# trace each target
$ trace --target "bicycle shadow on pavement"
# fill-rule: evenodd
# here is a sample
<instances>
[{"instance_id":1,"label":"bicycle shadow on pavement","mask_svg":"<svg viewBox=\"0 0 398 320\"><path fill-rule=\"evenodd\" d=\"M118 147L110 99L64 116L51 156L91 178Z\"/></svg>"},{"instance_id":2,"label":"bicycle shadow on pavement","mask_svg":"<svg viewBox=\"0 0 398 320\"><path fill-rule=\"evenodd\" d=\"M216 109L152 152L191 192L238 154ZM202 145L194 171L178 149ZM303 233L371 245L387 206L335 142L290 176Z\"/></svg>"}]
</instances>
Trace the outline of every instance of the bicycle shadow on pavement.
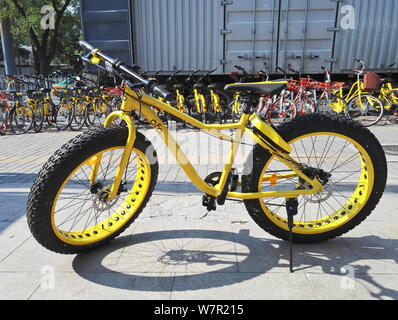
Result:
<instances>
[{"instance_id":1,"label":"bicycle shadow on pavement","mask_svg":"<svg viewBox=\"0 0 398 320\"><path fill-rule=\"evenodd\" d=\"M7 187L8 187L8 184L15 183L23 183L28 185L28 187L31 187L37 175L37 173L29 173L9 172L0 172L0 188Z\"/></svg>"},{"instance_id":2,"label":"bicycle shadow on pavement","mask_svg":"<svg viewBox=\"0 0 398 320\"><path fill-rule=\"evenodd\" d=\"M90 252L77 255L73 261L73 269L78 275L87 280L101 285L119 289L152 292L201 290L232 285L256 278L268 272L276 277L279 286L285 286L280 280L280 274L284 272L289 276L289 247L287 242L250 236L248 230L242 229L239 233L204 230L172 230L148 232L119 237L104 247L96 249ZM365 287L369 292L369 296L375 299L398 299L398 290L388 288L376 280L372 273L372 268L368 263L384 262L390 265L398 263L398 240L381 238L377 236L367 236L356 238L344 237L317 244L294 246L294 269L297 275L304 272L314 272L320 275L332 275L340 277L332 278L332 282L343 280L348 277L347 268L354 271L352 278L358 287ZM121 251L116 263L110 264L106 262L107 256ZM349 291L344 299L350 299Z\"/></svg>"},{"instance_id":3,"label":"bicycle shadow on pavement","mask_svg":"<svg viewBox=\"0 0 398 320\"><path fill-rule=\"evenodd\" d=\"M31 174L9 173L11 174L0 173L0 234L13 223L26 215L26 204L31 186L36 175L35 174Z\"/></svg>"}]
</instances>

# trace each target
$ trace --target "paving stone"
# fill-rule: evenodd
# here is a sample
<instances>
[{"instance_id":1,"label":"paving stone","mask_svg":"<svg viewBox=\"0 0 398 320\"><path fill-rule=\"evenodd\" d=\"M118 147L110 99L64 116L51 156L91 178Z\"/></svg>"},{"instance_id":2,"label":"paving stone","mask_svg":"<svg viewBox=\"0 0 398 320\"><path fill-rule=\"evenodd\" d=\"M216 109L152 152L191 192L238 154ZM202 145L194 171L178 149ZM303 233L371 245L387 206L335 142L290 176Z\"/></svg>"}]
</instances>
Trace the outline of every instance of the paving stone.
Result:
<instances>
[{"instance_id":1,"label":"paving stone","mask_svg":"<svg viewBox=\"0 0 398 320\"><path fill-rule=\"evenodd\" d=\"M397 299L398 285L398 218L397 214L398 172L398 157L392 146L398 145L398 125L370 127L385 148L388 164L388 184L379 205L361 225L339 238L319 244L293 246L295 273L289 274L289 244L266 233L249 216L243 203L228 201L209 214L201 204L203 194L193 185L154 131L144 127L139 129L151 140L158 153L160 166L159 180L152 197L138 219L120 236L106 245L85 254L75 255L61 255L50 252L39 245L31 235L26 222L26 201L35 176L53 152L79 133L50 131L20 136L8 135L0 137L0 157L0 270L1 284L0 299L222 299L267 299L271 300L290 299ZM221 171L231 145L200 132L184 129L171 132L181 144L182 149L203 178L213 171ZM237 154L236 165L240 172L252 147L251 137L247 137Z\"/></svg>"}]
</instances>

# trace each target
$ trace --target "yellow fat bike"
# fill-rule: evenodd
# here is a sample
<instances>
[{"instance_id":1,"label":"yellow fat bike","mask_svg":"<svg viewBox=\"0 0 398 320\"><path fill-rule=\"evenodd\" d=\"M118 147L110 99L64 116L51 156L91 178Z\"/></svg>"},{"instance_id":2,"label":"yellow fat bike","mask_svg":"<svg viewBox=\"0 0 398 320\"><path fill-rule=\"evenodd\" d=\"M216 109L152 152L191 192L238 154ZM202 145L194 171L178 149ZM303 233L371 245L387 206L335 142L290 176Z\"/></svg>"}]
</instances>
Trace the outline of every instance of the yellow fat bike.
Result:
<instances>
[{"instance_id":1,"label":"yellow fat bike","mask_svg":"<svg viewBox=\"0 0 398 320\"><path fill-rule=\"evenodd\" d=\"M65 254L73 254L89 250L104 244L122 233L143 211L154 190L159 170L156 152L151 143L142 133L138 132L130 116L132 110L140 111L154 130L167 146L194 185L204 193L202 203L208 211L214 210L230 199L243 201L249 214L259 226L276 237L292 242L311 243L327 240L342 235L358 225L374 210L384 191L387 172L384 152L375 136L366 128L344 117L315 114L307 114L283 123L277 129L264 121L252 111L257 101L245 104L239 122L223 124L206 124L159 100L156 95L168 101L173 95L155 81L146 79L131 71L130 67L106 55L82 40L80 44L90 51L88 55L94 65L104 61L123 77L136 80L128 80L121 110L111 113L105 121L104 127L91 130L68 142L55 153L43 167L34 182L27 204L27 220L31 231L37 241L49 250ZM151 106L168 113L213 136L230 142L231 146L223 171L210 173L205 179L200 177L181 148ZM259 96L282 90L287 86L285 81L263 83L233 84L226 86L227 91L238 91L242 94L257 92ZM245 134L251 136L255 143L240 175L233 166L239 147ZM111 125L114 118L122 118L128 127L117 127ZM233 136L224 135L221 130L233 130Z\"/></svg>"}]
</instances>

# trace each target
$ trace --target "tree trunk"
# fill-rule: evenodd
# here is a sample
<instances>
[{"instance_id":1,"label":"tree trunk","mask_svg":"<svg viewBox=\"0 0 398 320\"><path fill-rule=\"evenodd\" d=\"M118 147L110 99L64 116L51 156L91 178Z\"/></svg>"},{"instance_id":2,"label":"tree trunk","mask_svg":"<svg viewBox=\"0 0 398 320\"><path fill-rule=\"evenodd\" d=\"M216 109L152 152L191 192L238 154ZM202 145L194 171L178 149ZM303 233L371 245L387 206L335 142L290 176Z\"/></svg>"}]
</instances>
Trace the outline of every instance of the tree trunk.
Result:
<instances>
[{"instance_id":1,"label":"tree trunk","mask_svg":"<svg viewBox=\"0 0 398 320\"><path fill-rule=\"evenodd\" d=\"M34 66L35 74L39 74L40 72L40 61L39 56L37 50L33 45L32 47L33 54Z\"/></svg>"},{"instance_id":2,"label":"tree trunk","mask_svg":"<svg viewBox=\"0 0 398 320\"><path fill-rule=\"evenodd\" d=\"M47 76L49 75L50 67L50 63L48 57L45 55L39 55L40 63L40 74L46 77Z\"/></svg>"},{"instance_id":3,"label":"tree trunk","mask_svg":"<svg viewBox=\"0 0 398 320\"><path fill-rule=\"evenodd\" d=\"M36 74L39 74L44 76L48 76L50 71L50 60L43 50L37 50L36 47L33 51L34 55L35 65L35 70Z\"/></svg>"}]
</instances>

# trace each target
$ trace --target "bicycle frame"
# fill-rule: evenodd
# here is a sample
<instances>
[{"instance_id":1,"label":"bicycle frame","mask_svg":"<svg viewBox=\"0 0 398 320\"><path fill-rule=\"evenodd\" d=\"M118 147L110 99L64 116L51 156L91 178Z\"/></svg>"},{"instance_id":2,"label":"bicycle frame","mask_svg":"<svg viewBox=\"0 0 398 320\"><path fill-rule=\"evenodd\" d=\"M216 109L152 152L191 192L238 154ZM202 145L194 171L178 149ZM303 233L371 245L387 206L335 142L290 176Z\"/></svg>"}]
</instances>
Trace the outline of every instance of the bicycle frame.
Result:
<instances>
[{"instance_id":1,"label":"bicycle frame","mask_svg":"<svg viewBox=\"0 0 398 320\"><path fill-rule=\"evenodd\" d=\"M358 97L360 98L362 93L362 82L359 80L355 82L350 89L349 93L346 95L345 99L347 102L347 103L353 99L353 98Z\"/></svg>"},{"instance_id":2,"label":"bicycle frame","mask_svg":"<svg viewBox=\"0 0 398 320\"><path fill-rule=\"evenodd\" d=\"M241 92L236 92L234 96L234 102L232 110L233 113L238 114L239 110L240 93Z\"/></svg>"},{"instance_id":3,"label":"bicycle frame","mask_svg":"<svg viewBox=\"0 0 398 320\"><path fill-rule=\"evenodd\" d=\"M207 107L205 99L203 94L199 93L199 92L195 87L194 92L195 105L197 109L198 114L199 113L208 111L207 110ZM202 103L203 110L202 111L201 104Z\"/></svg>"},{"instance_id":4,"label":"bicycle frame","mask_svg":"<svg viewBox=\"0 0 398 320\"><path fill-rule=\"evenodd\" d=\"M392 84L390 81L382 86L379 92L378 98L382 101L384 105L384 109L388 111L391 109L393 104L389 101L388 97L389 93L393 90Z\"/></svg>"},{"instance_id":5,"label":"bicycle frame","mask_svg":"<svg viewBox=\"0 0 398 320\"><path fill-rule=\"evenodd\" d=\"M219 100L220 100L218 95L215 93L213 89L210 90L211 100L211 104L213 111L217 113L221 112L221 110Z\"/></svg>"},{"instance_id":6,"label":"bicycle frame","mask_svg":"<svg viewBox=\"0 0 398 320\"><path fill-rule=\"evenodd\" d=\"M177 108L182 112L186 112L185 104L185 100L184 96L179 92L181 91L177 89L175 90L177 98L176 100L177 104Z\"/></svg>"},{"instance_id":7,"label":"bicycle frame","mask_svg":"<svg viewBox=\"0 0 398 320\"><path fill-rule=\"evenodd\" d=\"M136 131L135 125L129 115L132 110L140 111L148 122L152 126L175 157L181 167L195 186L206 194L216 197L222 193L232 167L240 143L245 132L250 134L256 142L268 150L283 163L294 172L294 174L277 176L277 180L299 176L310 185L312 189L285 190L249 193L233 192L228 192L227 197L241 199L254 199L274 197L280 197L293 198L305 194L313 194L323 190L323 186L316 178L312 180L301 172L302 166L295 162L288 154L276 150L247 128L248 114L243 113L238 123L220 124L205 124L167 104L142 92L138 93L127 86L121 109L110 114L106 120L104 126L110 126L115 118L119 117L127 123L129 133L127 142L109 195L110 199L116 196L135 141ZM230 152L219 182L216 186L210 186L201 178L175 140L169 133L163 122L151 108L151 106L161 110L181 119L202 130L207 131L214 136L231 142ZM265 127L262 131L273 141L291 152L291 148L270 125L263 123ZM101 156L89 160L92 170L89 181L94 185L101 160ZM219 131L234 128L236 132L233 138L224 135ZM265 176L262 181L270 181L270 177Z\"/></svg>"}]
</instances>

